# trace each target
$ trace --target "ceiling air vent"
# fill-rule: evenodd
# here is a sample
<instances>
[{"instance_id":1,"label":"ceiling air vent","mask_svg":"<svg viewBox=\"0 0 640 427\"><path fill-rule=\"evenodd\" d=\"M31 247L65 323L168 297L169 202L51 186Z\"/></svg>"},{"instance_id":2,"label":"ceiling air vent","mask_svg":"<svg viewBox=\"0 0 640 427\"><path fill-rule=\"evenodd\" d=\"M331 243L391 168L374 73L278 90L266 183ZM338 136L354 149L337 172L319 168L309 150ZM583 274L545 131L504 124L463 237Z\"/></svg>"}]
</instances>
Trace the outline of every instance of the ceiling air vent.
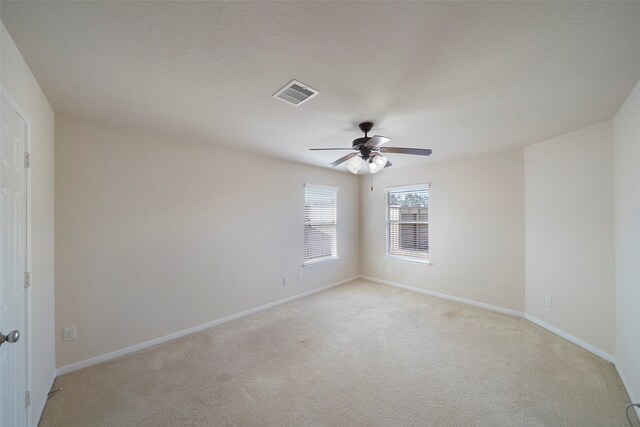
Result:
<instances>
[{"instance_id":1,"label":"ceiling air vent","mask_svg":"<svg viewBox=\"0 0 640 427\"><path fill-rule=\"evenodd\" d=\"M295 106L299 106L319 93L318 91L302 83L295 80L293 80L273 95L275 98Z\"/></svg>"}]
</instances>

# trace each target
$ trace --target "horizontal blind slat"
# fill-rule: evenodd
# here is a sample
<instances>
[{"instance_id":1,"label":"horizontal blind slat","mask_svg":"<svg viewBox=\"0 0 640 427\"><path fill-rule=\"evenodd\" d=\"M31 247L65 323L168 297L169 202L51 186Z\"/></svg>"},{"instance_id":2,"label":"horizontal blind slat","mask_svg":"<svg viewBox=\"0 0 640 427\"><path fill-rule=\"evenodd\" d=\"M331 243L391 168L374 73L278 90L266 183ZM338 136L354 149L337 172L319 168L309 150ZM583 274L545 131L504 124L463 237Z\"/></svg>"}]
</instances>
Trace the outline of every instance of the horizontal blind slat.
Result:
<instances>
[{"instance_id":1,"label":"horizontal blind slat","mask_svg":"<svg viewBox=\"0 0 640 427\"><path fill-rule=\"evenodd\" d=\"M305 185L305 259L310 260L328 257L336 256L337 252L336 238L337 230L337 189L330 188L316 187L312 185Z\"/></svg>"}]
</instances>

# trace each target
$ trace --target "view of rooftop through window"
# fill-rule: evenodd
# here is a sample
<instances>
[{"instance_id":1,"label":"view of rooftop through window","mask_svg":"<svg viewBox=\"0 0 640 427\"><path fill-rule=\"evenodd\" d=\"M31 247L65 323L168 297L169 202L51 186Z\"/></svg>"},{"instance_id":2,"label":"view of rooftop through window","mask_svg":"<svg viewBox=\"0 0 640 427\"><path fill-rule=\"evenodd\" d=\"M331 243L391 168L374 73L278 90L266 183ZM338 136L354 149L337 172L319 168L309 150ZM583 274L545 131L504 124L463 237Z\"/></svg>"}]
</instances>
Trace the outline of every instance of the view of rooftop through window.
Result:
<instances>
[{"instance_id":1,"label":"view of rooftop through window","mask_svg":"<svg viewBox=\"0 0 640 427\"><path fill-rule=\"evenodd\" d=\"M396 257L426 261L428 257L429 246L428 231L428 208L429 202L428 185L417 187L392 189L387 191L388 221L387 227L388 239L387 255Z\"/></svg>"}]
</instances>

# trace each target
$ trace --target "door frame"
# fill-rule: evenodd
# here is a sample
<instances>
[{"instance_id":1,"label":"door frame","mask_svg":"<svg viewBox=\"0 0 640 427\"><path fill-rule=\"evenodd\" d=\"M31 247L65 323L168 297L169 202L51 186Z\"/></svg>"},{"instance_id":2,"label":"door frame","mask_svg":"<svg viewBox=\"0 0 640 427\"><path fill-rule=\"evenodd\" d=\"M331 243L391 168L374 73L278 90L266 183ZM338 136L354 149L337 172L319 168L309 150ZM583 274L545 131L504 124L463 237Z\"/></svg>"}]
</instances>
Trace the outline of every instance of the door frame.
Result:
<instances>
[{"instance_id":1,"label":"door frame","mask_svg":"<svg viewBox=\"0 0 640 427\"><path fill-rule=\"evenodd\" d=\"M25 367L26 369L26 388L32 394L32 285L25 288L24 297L25 317L26 355ZM26 211L25 226L26 231L25 242L25 268L27 272L32 272L32 247L31 242L32 234L31 167L27 167L25 171L26 182L25 187ZM19 105L4 87L0 87L0 93L14 110L26 123L26 134L25 143L26 151L31 153L32 147L32 122L29 114L23 109ZM33 395L31 394L31 400L30 404L26 409L26 421L28 427L32 426L33 412Z\"/></svg>"}]
</instances>

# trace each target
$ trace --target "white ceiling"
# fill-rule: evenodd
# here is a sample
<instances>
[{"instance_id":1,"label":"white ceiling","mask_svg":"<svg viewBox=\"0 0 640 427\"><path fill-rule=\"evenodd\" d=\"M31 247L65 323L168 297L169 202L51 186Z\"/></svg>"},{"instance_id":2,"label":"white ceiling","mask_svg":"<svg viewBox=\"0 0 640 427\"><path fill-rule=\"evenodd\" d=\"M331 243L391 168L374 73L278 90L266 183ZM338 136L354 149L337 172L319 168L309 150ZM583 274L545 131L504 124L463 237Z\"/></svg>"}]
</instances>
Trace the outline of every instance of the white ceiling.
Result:
<instances>
[{"instance_id":1,"label":"white ceiling","mask_svg":"<svg viewBox=\"0 0 640 427\"><path fill-rule=\"evenodd\" d=\"M197 3L185 2L2 2L1 17L56 112L103 120L311 164L325 165L345 152L308 152L310 147L347 147L359 134L356 124L366 119L376 122L373 133L391 137L390 146L433 148L432 158L388 155L397 167L523 146L612 117L640 77L640 2L473 2L469 3L267 2ZM297 109L270 96L294 77L320 91L319 95Z\"/></svg>"}]
</instances>

